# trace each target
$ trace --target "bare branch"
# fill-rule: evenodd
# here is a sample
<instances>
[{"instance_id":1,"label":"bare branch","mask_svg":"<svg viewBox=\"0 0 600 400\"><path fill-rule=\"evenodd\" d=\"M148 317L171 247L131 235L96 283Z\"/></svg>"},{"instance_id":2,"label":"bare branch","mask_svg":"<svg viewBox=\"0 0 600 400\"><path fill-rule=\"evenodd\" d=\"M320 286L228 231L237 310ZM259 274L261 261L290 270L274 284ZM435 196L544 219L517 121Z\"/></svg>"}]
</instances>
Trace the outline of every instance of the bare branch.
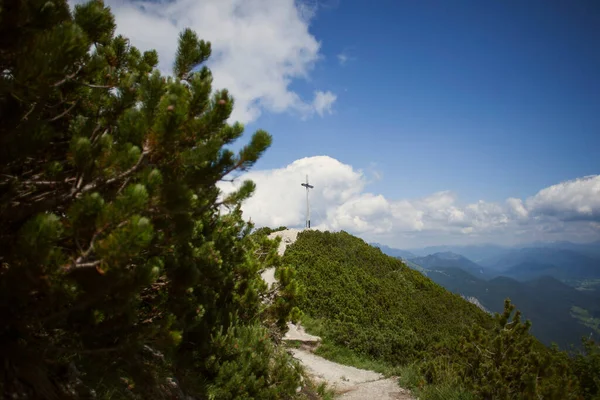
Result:
<instances>
[{"instance_id":1,"label":"bare branch","mask_svg":"<svg viewBox=\"0 0 600 400\"><path fill-rule=\"evenodd\" d=\"M53 87L58 87L62 85L68 81L72 79L82 70L83 66L82 64L73 74L68 75L60 81L59 81L54 84L53 83Z\"/></svg>"},{"instance_id":2,"label":"bare branch","mask_svg":"<svg viewBox=\"0 0 600 400\"><path fill-rule=\"evenodd\" d=\"M21 121L26 121L30 115L34 110L37 104L38 103L34 102L31 107L29 111L24 115Z\"/></svg>"},{"instance_id":3,"label":"bare branch","mask_svg":"<svg viewBox=\"0 0 600 400\"><path fill-rule=\"evenodd\" d=\"M95 244L99 236L107 230L111 225L107 223L96 232L91 238L89 247L84 251L81 254L73 263L65 267L66 272L79 268L91 267L95 267L101 263L101 260L97 260L92 262L82 262L95 250ZM115 230L128 224L130 221L126 220L116 225Z\"/></svg>"},{"instance_id":4,"label":"bare branch","mask_svg":"<svg viewBox=\"0 0 600 400\"><path fill-rule=\"evenodd\" d=\"M126 347L123 345L119 346L94 349L83 349L61 348L56 348L59 352L63 353L72 352L70 353L83 354L97 354L111 352L120 351L124 349Z\"/></svg>"},{"instance_id":5,"label":"bare branch","mask_svg":"<svg viewBox=\"0 0 600 400\"><path fill-rule=\"evenodd\" d=\"M91 143L95 143L96 139L103 135L99 134L99 133L102 126L98 123L94 129L94 130L91 135L90 138ZM102 133L103 134L107 132L108 130L109 129L105 129ZM98 115L97 118L99 118Z\"/></svg>"},{"instance_id":6,"label":"bare branch","mask_svg":"<svg viewBox=\"0 0 600 400\"><path fill-rule=\"evenodd\" d=\"M114 177L106 180L102 181L97 180L90 183L83 187L79 192L81 193L85 193L92 190L96 189L98 187L111 184L122 179L127 177L137 171L137 170L141 165L144 158L150 152L147 150L143 151L135 165L129 169ZM73 196L77 194L77 190L73 195Z\"/></svg>"},{"instance_id":7,"label":"bare branch","mask_svg":"<svg viewBox=\"0 0 600 400\"><path fill-rule=\"evenodd\" d=\"M82 263L78 263L72 266L69 270L81 268L86 268L95 267L101 264L101 260L95 260L97 261Z\"/></svg>"},{"instance_id":8,"label":"bare branch","mask_svg":"<svg viewBox=\"0 0 600 400\"><path fill-rule=\"evenodd\" d=\"M117 195L119 195L124 189L130 181L131 180L131 176L129 177L127 177L123 183L119 188L117 191Z\"/></svg>"},{"instance_id":9,"label":"bare branch","mask_svg":"<svg viewBox=\"0 0 600 400\"><path fill-rule=\"evenodd\" d=\"M219 180L224 181L224 179L222 179L230 173L236 170L242 166L244 161L242 160L244 159L240 159L239 161L230 168L228 169L223 173L221 175L218 179ZM235 179L234 177L232 180L232 182L234 178Z\"/></svg>"},{"instance_id":10,"label":"bare branch","mask_svg":"<svg viewBox=\"0 0 600 400\"><path fill-rule=\"evenodd\" d=\"M69 113L77 104L77 101L76 101L66 110L57 116L53 118L48 120L48 122L53 122L63 117Z\"/></svg>"},{"instance_id":11,"label":"bare branch","mask_svg":"<svg viewBox=\"0 0 600 400\"><path fill-rule=\"evenodd\" d=\"M66 183L63 181L33 181L29 180L31 181L24 181L21 183L25 185L40 186L52 186Z\"/></svg>"},{"instance_id":12,"label":"bare branch","mask_svg":"<svg viewBox=\"0 0 600 400\"><path fill-rule=\"evenodd\" d=\"M85 83L82 83L83 85L91 88L104 89L111 89L117 86L98 85Z\"/></svg>"}]
</instances>

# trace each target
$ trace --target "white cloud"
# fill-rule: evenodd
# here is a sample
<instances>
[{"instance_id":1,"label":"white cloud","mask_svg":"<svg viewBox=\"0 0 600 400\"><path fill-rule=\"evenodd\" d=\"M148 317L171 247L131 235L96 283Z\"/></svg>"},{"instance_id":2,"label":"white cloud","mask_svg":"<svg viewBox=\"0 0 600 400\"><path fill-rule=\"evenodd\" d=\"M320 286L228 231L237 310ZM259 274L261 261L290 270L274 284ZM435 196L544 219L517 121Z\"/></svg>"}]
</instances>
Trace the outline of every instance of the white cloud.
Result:
<instances>
[{"instance_id":1,"label":"white cloud","mask_svg":"<svg viewBox=\"0 0 600 400\"><path fill-rule=\"evenodd\" d=\"M322 116L326 113L331 114L332 112L332 107L337 98L337 96L330 91L325 92L317 91L314 98L313 103L313 107L316 113Z\"/></svg>"},{"instance_id":2,"label":"white cloud","mask_svg":"<svg viewBox=\"0 0 600 400\"><path fill-rule=\"evenodd\" d=\"M322 223L327 220L328 214L333 211L329 205L341 205L360 195L364 188L365 182L363 173L328 156L317 156L297 160L283 168L264 171L251 171L239 178L234 184L226 182L221 184L221 190L227 193L231 191L245 179L252 179L257 185L257 190L253 197L246 201L243 207L244 215L249 217L260 226L286 225L291 226L303 225L306 205L304 194L305 189L299 185L306 180L308 174L310 183L315 188L310 192L312 220Z\"/></svg>"},{"instance_id":3,"label":"white cloud","mask_svg":"<svg viewBox=\"0 0 600 400\"><path fill-rule=\"evenodd\" d=\"M390 213L391 207L387 200L381 195L376 195L369 193L364 193L334 208L328 212L328 222L322 221L318 226L329 227L334 230L346 230L358 233L365 233L367 232L376 234L390 231L393 227L392 219Z\"/></svg>"},{"instance_id":4,"label":"white cloud","mask_svg":"<svg viewBox=\"0 0 600 400\"><path fill-rule=\"evenodd\" d=\"M314 65L320 58L320 43L309 31L309 24L319 5L308 1L282 0L182 0L163 1L141 0L136 1L106 0L105 3L111 7L117 22L117 32L131 39L132 44L141 50L156 49L160 57L160 69L164 72L171 72L179 33L188 27L194 30L201 39L211 41L213 52L208 64L214 74L214 89L228 89L235 99L236 104L231 119L243 122L251 122L260 116L263 111L278 112L292 111L304 116L315 114L323 115L331 111L331 104L336 100L332 92L319 92L313 101L306 101L289 86L294 80L307 78ZM81 0L71 0L71 3L77 3Z\"/></svg>"},{"instance_id":5,"label":"white cloud","mask_svg":"<svg viewBox=\"0 0 600 400\"><path fill-rule=\"evenodd\" d=\"M545 188L532 197L527 199L526 203L529 210L537 215L541 215L552 216L564 221L577 220L587 220L600 221L600 175L581 178L565 182Z\"/></svg>"},{"instance_id":6,"label":"white cloud","mask_svg":"<svg viewBox=\"0 0 600 400\"><path fill-rule=\"evenodd\" d=\"M522 200L517 198L508 198L506 202L509 207L510 211L518 218L527 218L529 214L528 210L525 207Z\"/></svg>"},{"instance_id":7,"label":"white cloud","mask_svg":"<svg viewBox=\"0 0 600 400\"><path fill-rule=\"evenodd\" d=\"M600 224L597 218L600 213L598 187L600 176L590 177L567 182L544 189L527 200L511 198L502 203L480 201L470 204L460 204L455 193L448 191L437 192L419 199L389 199L380 194L367 192L367 177L363 172L328 156L318 156L300 159L283 168L265 171L251 171L240 179L252 179L257 185L257 193L243 205L244 216L251 219L259 226L280 226L301 227L304 222L306 205L304 191L300 184L308 173L313 188L310 193L312 226L324 230L345 230L359 235L365 239L398 246L468 242L474 240L504 242L569 239L576 240L597 239L600 234ZM238 184L224 183L220 186L225 193L231 190ZM579 221L573 221L575 215Z\"/></svg>"}]
</instances>

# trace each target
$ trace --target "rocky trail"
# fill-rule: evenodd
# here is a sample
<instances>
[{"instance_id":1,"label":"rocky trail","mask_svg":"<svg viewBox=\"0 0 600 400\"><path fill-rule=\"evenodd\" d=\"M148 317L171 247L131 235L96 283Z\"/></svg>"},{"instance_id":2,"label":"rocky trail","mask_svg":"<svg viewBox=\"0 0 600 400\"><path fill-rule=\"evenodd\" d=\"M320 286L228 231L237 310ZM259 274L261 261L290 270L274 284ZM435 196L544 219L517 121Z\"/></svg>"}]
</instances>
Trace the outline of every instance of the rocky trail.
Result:
<instances>
[{"instance_id":1,"label":"rocky trail","mask_svg":"<svg viewBox=\"0 0 600 400\"><path fill-rule=\"evenodd\" d=\"M389 400L410 400L414 399L408 390L401 388L397 382L397 378L387 378L376 372L339 364L325 359L312 353L310 349L316 348L321 340L319 337L306 333L302 326L289 323L286 335L283 340L303 342L302 348L291 350L292 355L299 360L316 383L326 382L328 386L336 392L336 398L354 400L374 399ZM283 231L275 232L268 236L271 238L282 237L278 250L279 255L283 255L288 245L292 244L301 230L295 229L289 229ZM274 268L269 268L262 273L262 277L269 286L276 283L274 275Z\"/></svg>"}]
</instances>

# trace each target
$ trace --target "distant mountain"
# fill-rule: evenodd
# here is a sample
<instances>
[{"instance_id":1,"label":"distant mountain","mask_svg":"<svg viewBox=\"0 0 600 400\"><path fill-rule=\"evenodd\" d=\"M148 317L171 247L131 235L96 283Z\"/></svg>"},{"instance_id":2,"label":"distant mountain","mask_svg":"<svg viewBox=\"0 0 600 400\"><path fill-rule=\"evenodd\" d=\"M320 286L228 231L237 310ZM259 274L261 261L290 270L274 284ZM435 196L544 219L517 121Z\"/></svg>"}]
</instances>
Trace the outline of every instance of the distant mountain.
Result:
<instances>
[{"instance_id":1,"label":"distant mountain","mask_svg":"<svg viewBox=\"0 0 600 400\"><path fill-rule=\"evenodd\" d=\"M562 241L560 242L539 242L531 243L526 246L509 248L490 244L461 246L432 246L419 249L401 250L377 244L372 244L380 248L386 254L415 264L410 266L416 269L435 266L441 268L460 267L478 277L491 278L499 276L506 276L521 281L531 280L547 275L577 287L594 290L600 295L600 284L593 281L600 279L600 242L582 244Z\"/></svg>"},{"instance_id":2,"label":"distant mountain","mask_svg":"<svg viewBox=\"0 0 600 400\"><path fill-rule=\"evenodd\" d=\"M386 255L405 260L418 257L418 256L411 252L399 249L392 248L381 244L375 243L370 243L371 246L379 248Z\"/></svg>"},{"instance_id":3,"label":"distant mountain","mask_svg":"<svg viewBox=\"0 0 600 400\"><path fill-rule=\"evenodd\" d=\"M482 264L484 260L487 260L503 256L512 252L527 248L542 248L558 250L567 250L579 253L579 254L594 258L600 258L600 241L589 243L575 243L567 241L543 242L536 242L515 246L503 246L491 244L465 245L455 245L433 246L420 248L406 249L420 257L436 253L449 251L455 253L460 254L477 263Z\"/></svg>"},{"instance_id":4,"label":"distant mountain","mask_svg":"<svg viewBox=\"0 0 600 400\"><path fill-rule=\"evenodd\" d=\"M600 278L600 258L594 258L576 251L557 249L545 247L529 247L510 251L503 254L480 261L481 266L497 271L500 274L522 280L530 279L546 275L550 275L561 280L588 278Z\"/></svg>"},{"instance_id":5,"label":"distant mountain","mask_svg":"<svg viewBox=\"0 0 600 400\"><path fill-rule=\"evenodd\" d=\"M523 246L518 246L521 248L547 248L561 250L568 250L577 252L590 257L596 258L600 257L600 241L589 243L575 243L567 241L557 241L553 242L536 242Z\"/></svg>"},{"instance_id":6,"label":"distant mountain","mask_svg":"<svg viewBox=\"0 0 600 400\"><path fill-rule=\"evenodd\" d=\"M584 292L579 291L549 276L542 277L526 282L520 282L514 279L506 277L498 277L488 281L478 278L459 268L438 268L434 269L425 269L423 273L437 283L449 290L468 298L476 299L485 309L495 312L502 312L504 299L509 297L526 319L532 320L532 333L547 345L553 342L566 349L570 344L579 345L581 337L592 334L599 335L600 331L594 329L581 319L581 315L587 315L598 318L600 314L600 306L597 299Z\"/></svg>"},{"instance_id":7,"label":"distant mountain","mask_svg":"<svg viewBox=\"0 0 600 400\"><path fill-rule=\"evenodd\" d=\"M490 244L481 244L479 245L433 246L408 250L420 257L442 252L450 252L459 254L477 263L481 260L502 255L512 250L511 248Z\"/></svg>"},{"instance_id":8,"label":"distant mountain","mask_svg":"<svg viewBox=\"0 0 600 400\"><path fill-rule=\"evenodd\" d=\"M503 275L522 281L528 281L543 276L550 276L562 279L565 272L561 268L554 265L534 262L524 262L512 267L502 273Z\"/></svg>"},{"instance_id":9,"label":"distant mountain","mask_svg":"<svg viewBox=\"0 0 600 400\"><path fill-rule=\"evenodd\" d=\"M424 257L411 258L410 261L427 269L444 268L459 268L472 274L475 276L484 276L484 268L465 257L459 254L446 251L448 252L440 252L428 255Z\"/></svg>"}]
</instances>

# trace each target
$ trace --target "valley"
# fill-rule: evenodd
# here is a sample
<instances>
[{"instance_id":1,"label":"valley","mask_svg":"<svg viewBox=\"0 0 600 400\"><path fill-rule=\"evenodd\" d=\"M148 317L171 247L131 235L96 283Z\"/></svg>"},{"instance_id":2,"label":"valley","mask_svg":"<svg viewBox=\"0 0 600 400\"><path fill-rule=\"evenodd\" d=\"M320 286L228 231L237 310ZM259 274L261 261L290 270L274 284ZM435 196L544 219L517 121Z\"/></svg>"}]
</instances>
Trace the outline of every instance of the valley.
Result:
<instances>
[{"instance_id":1,"label":"valley","mask_svg":"<svg viewBox=\"0 0 600 400\"><path fill-rule=\"evenodd\" d=\"M579 347L582 337L600 337L599 323L600 319L600 260L594 244L586 245L561 242L552 244L536 244L537 247L507 248L491 245L469 246L441 246L405 251L384 246L379 248L387 254L400 258L410 267L420 272L445 288L466 298L476 299L484 309L494 312L502 312L504 299L509 298L532 323L531 332L546 345L557 343L561 349L568 349L572 346ZM477 262L470 260L465 254L478 258Z\"/></svg>"}]
</instances>

